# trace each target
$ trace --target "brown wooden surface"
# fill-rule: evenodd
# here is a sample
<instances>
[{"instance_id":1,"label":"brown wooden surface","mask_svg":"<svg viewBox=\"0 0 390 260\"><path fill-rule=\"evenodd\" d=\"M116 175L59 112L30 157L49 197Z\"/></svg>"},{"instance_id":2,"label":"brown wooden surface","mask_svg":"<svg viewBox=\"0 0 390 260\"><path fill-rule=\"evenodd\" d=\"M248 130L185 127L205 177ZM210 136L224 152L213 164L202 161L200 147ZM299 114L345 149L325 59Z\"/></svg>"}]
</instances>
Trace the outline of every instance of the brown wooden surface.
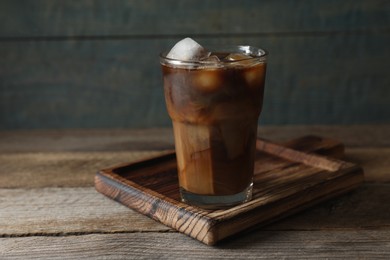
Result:
<instances>
[{"instance_id":1,"label":"brown wooden surface","mask_svg":"<svg viewBox=\"0 0 390 260\"><path fill-rule=\"evenodd\" d=\"M313 136L305 136L291 141L282 145L278 145L269 141L258 139L256 145L257 149L255 163L253 191L252 201L228 209L212 210L203 210L197 207L192 207L180 201L177 173L176 157L174 152L166 153L147 159L103 170L95 175L95 186L98 191L112 199L206 244L213 245L226 238L254 226L264 225L292 214L330 198L337 196L357 188L364 180L362 169L353 164L334 159L343 155L344 149L342 144L334 140ZM329 155L329 157L317 155L317 152Z\"/></svg>"},{"instance_id":2,"label":"brown wooden surface","mask_svg":"<svg viewBox=\"0 0 390 260\"><path fill-rule=\"evenodd\" d=\"M368 259L377 258L388 259L390 255L390 207L390 125L368 125L363 126L315 126L263 127L260 131L261 137L276 141L283 141L307 134L314 134L342 140L346 146L346 155L344 159L361 164L365 171L366 183L355 191L321 204L268 226L230 240L216 248L206 246L192 239L177 233L146 217L106 198L93 189L93 176L101 165L112 166L126 158L140 159L162 150L172 148L170 129L112 130L18 131L0 133L0 259L24 259L34 257L42 259L70 259L91 258L110 259L155 258L176 259L181 257L214 259L221 258L241 259L272 258L353 258ZM78 161L74 155L87 159ZM48 168L43 175L45 164ZM40 156L37 160L30 156Z\"/></svg>"}]
</instances>

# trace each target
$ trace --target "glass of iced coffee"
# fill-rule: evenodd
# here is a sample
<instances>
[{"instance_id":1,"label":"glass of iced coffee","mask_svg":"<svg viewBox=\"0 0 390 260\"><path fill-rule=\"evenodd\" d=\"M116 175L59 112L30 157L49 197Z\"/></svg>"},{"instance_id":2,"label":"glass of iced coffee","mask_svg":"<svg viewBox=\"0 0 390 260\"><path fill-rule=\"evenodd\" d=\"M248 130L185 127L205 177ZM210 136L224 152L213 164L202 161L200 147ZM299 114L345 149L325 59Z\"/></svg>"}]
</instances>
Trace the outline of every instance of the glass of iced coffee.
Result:
<instances>
[{"instance_id":1,"label":"glass of iced coffee","mask_svg":"<svg viewBox=\"0 0 390 260\"><path fill-rule=\"evenodd\" d=\"M252 195L252 187L258 119L262 108L266 65L267 52L261 49L249 46L237 46L212 49L206 49L191 39L186 38L176 44L169 52L160 54L164 84L164 90L167 109L173 124L180 190L182 201L192 205L210 209L230 207L250 200Z\"/></svg>"}]
</instances>

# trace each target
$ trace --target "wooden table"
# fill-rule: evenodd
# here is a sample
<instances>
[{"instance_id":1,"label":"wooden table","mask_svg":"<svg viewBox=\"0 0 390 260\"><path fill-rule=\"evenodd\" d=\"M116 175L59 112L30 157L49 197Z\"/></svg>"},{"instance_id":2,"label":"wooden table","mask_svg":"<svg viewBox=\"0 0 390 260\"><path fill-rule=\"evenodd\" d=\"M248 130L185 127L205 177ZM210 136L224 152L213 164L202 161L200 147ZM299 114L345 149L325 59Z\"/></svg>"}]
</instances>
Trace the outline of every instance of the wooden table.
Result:
<instances>
[{"instance_id":1,"label":"wooden table","mask_svg":"<svg viewBox=\"0 0 390 260\"><path fill-rule=\"evenodd\" d=\"M243 259L274 258L333 258L366 259L379 258L390 259L390 125L373 125L369 126L296 126L262 127L259 132L260 136L277 141L283 141L308 134L313 134L342 140L346 146L346 155L345 159L362 165L365 171L366 181L364 185L352 192L265 227L255 229L228 240L214 247L210 247L162 225L107 198L94 190L93 183L94 174L99 169L156 154L162 150L174 148L171 129L110 130L13 131L0 133L0 259L30 259L34 257L41 259L80 259L84 258L103 259L148 259L161 258L165 259L210 258Z\"/></svg>"}]
</instances>

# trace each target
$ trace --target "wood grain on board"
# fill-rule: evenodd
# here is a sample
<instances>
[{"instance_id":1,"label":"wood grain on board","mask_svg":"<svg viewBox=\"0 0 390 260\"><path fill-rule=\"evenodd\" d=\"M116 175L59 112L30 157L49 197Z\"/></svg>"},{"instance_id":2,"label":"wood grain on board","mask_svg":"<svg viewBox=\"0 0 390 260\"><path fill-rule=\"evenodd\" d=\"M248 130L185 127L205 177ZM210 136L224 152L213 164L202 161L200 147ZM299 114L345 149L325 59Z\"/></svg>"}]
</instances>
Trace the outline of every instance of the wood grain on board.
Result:
<instances>
[{"instance_id":1,"label":"wood grain on board","mask_svg":"<svg viewBox=\"0 0 390 260\"><path fill-rule=\"evenodd\" d=\"M0 237L11 236L35 236L39 235L52 236L81 235L93 233L154 232L176 232L176 231L118 203L114 203L91 187L75 187L71 188L36 188L0 189L1 205L0 226ZM341 231L345 230L386 229L390 227L390 210L388 206L390 202L390 184L365 184L354 191L339 197L319 204L307 210L261 228L261 230L286 231L336 230Z\"/></svg>"},{"instance_id":2,"label":"wood grain on board","mask_svg":"<svg viewBox=\"0 0 390 260\"><path fill-rule=\"evenodd\" d=\"M362 183L364 178L362 169L356 165L331 158L303 152L288 147L289 146L308 151L321 153L327 150L327 154L339 157L343 154L344 148L342 144L336 141L314 136L306 136L299 139L291 141L287 147L259 139L256 145L257 150L254 174L253 197L251 201L228 209L212 210L205 210L180 202L177 174L176 156L174 152L167 154L103 170L97 173L95 177L95 186L97 190L110 198L138 211L143 214L196 239L208 245L213 245L220 241L255 225L264 225L323 201L354 189Z\"/></svg>"},{"instance_id":3,"label":"wood grain on board","mask_svg":"<svg viewBox=\"0 0 390 260\"><path fill-rule=\"evenodd\" d=\"M188 259L204 258L214 259L223 257L228 259L289 258L375 258L388 259L390 252L388 237L390 214L389 160L390 156L389 126L382 125L334 126L313 126L269 126L260 128L258 136L281 143L304 134L313 134L337 139L345 143L345 160L361 165L365 171L366 180L371 181L345 195L326 201L294 215L274 223L237 236L211 248L183 235L99 194L92 186L92 179L98 166L115 164L122 159L139 160L173 147L171 129L114 129L68 130L0 131L1 182L0 197L0 258L9 259L31 258L48 259L79 259L158 258L179 258L185 255Z\"/></svg>"}]
</instances>

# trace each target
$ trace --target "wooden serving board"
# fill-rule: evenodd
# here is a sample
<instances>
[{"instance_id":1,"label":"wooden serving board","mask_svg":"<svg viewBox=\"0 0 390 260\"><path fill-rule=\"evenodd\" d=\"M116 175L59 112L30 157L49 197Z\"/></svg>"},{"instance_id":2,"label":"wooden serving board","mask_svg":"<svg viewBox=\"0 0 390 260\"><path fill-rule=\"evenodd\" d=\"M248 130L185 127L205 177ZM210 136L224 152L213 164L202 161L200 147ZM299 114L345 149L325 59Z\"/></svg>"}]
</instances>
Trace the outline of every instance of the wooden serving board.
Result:
<instances>
[{"instance_id":1,"label":"wooden serving board","mask_svg":"<svg viewBox=\"0 0 390 260\"><path fill-rule=\"evenodd\" d=\"M342 157L344 148L340 142L315 136L306 136L281 145L263 140L257 140L257 149L254 178L253 199L247 203L223 210L206 210L180 202L177 173L176 157L174 151L164 152L159 156L102 170L95 175L95 186L98 191L111 198L145 215L192 237L208 245L212 245L223 239L254 226L264 225L287 216L320 202L352 190L364 181L363 169L354 164L336 159Z\"/></svg>"}]
</instances>

